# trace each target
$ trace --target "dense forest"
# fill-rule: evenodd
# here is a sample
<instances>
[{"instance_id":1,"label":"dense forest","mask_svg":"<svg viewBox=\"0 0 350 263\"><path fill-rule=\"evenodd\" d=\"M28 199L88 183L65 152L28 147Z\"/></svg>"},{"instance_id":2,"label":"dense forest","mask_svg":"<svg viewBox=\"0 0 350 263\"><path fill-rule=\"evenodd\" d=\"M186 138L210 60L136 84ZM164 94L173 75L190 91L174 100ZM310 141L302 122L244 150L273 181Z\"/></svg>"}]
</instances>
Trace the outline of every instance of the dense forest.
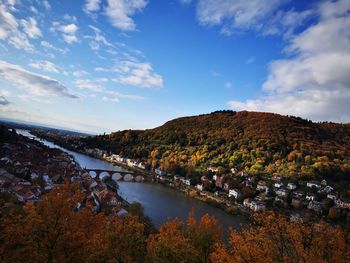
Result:
<instances>
[{"instance_id":1,"label":"dense forest","mask_svg":"<svg viewBox=\"0 0 350 263\"><path fill-rule=\"evenodd\" d=\"M224 263L233 262L350 262L350 228L335 227L323 222L310 225L299 223L292 223L281 215L270 213L257 214L254 218L251 226L246 226L239 231L231 230L229 241L223 243L221 235L222 231L215 218L207 215L196 221L192 212L186 222L177 219L171 220L162 225L158 231L148 231L142 219L142 211L135 213L131 212L123 217L93 213L91 207L87 206L78 211L74 210L78 202L84 197L79 186L72 184L65 184L54 189L39 203L28 203L24 206L10 206L0 201L0 262L14 263L21 262L58 262L62 263L77 262L105 263L110 262L149 262L168 263L188 262L197 263L220 262Z\"/></svg>"},{"instance_id":2,"label":"dense forest","mask_svg":"<svg viewBox=\"0 0 350 263\"><path fill-rule=\"evenodd\" d=\"M306 178L315 178L319 177L337 180L349 180L350 164L350 124L325 123L317 123L297 117L269 113L253 112L218 111L210 114L180 118L170 121L159 127L147 130L131 130L119 131L110 134L84 138L81 142L81 147L100 148L122 156L146 162L150 166L155 167L159 166L170 172L186 175L197 173L203 173L211 165L217 166L224 172L233 167L254 174L268 174L279 173L285 177Z\"/></svg>"}]
</instances>

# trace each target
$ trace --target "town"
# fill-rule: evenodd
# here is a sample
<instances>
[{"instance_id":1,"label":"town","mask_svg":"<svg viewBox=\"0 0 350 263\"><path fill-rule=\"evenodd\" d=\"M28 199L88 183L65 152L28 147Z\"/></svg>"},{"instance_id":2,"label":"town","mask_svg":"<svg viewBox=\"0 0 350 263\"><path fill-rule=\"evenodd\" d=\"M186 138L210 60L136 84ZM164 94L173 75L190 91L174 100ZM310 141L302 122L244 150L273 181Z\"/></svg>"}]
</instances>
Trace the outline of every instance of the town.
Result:
<instances>
[{"instance_id":1,"label":"town","mask_svg":"<svg viewBox=\"0 0 350 263\"><path fill-rule=\"evenodd\" d=\"M9 208L14 205L37 202L44 198L45 194L54 188L60 186L66 181L78 184L81 188L81 192L84 193L85 199L78 203L76 209L78 210L85 206L91 207L96 212L102 212L120 216L127 213L127 208L129 204L117 194L118 184L110 178L105 178L98 180L93 178L83 169L79 165L70 155L58 149L52 149L46 146L34 139L30 139L24 136L18 135L14 129L8 129L2 126L0 130L2 142L0 152L0 199L5 207Z\"/></svg>"},{"instance_id":2,"label":"town","mask_svg":"<svg viewBox=\"0 0 350 263\"><path fill-rule=\"evenodd\" d=\"M222 173L219 168L214 166L208 167L208 172L200 178L200 182L196 182L191 178L168 173L159 167L155 168L148 167L144 162L122 157L115 154L108 155L107 152L97 149L86 149L86 153L113 163L136 169L146 170L152 173L156 181L183 191L198 199L219 205L228 211L232 211L233 207L244 213L257 212L267 209L272 209L287 212L292 220L307 221L313 218L326 218L330 220L350 220L350 198L348 197L349 191L340 193L332 186L327 184L326 180L317 181L313 180L305 181L301 180L297 181L289 181L280 175L268 175L252 176L246 172L231 168L230 173L226 174Z\"/></svg>"}]
</instances>

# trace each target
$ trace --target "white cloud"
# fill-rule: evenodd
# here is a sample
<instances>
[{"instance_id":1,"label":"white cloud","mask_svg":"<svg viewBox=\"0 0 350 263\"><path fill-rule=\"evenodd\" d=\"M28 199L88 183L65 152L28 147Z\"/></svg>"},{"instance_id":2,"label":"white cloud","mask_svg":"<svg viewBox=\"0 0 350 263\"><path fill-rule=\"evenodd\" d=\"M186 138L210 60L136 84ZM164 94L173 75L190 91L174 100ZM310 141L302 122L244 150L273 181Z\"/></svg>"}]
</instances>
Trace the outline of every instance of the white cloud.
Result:
<instances>
[{"instance_id":1,"label":"white cloud","mask_svg":"<svg viewBox=\"0 0 350 263\"><path fill-rule=\"evenodd\" d=\"M136 13L141 11L147 6L148 2L145 0L128 0L130 1L122 0L107 0L108 4L106 8L106 14L110 21L113 26L121 30L126 31L131 31L136 29L136 25L131 17Z\"/></svg>"},{"instance_id":2,"label":"white cloud","mask_svg":"<svg viewBox=\"0 0 350 263\"><path fill-rule=\"evenodd\" d=\"M215 1L207 0L199 0L197 7L197 18L202 25L224 25L224 30L239 29L253 29L261 27L261 22L268 16L272 14L276 9L287 1L285 0L268 0L264 1L258 0L252 0L248 1L244 0L219 0Z\"/></svg>"},{"instance_id":3,"label":"white cloud","mask_svg":"<svg viewBox=\"0 0 350 263\"><path fill-rule=\"evenodd\" d=\"M76 34L79 28L76 24L72 23L70 24L62 25L58 22L53 22L52 24L51 31L60 31L62 34L63 40L68 43L71 44L75 42L78 42L78 38L77 38Z\"/></svg>"},{"instance_id":4,"label":"white cloud","mask_svg":"<svg viewBox=\"0 0 350 263\"><path fill-rule=\"evenodd\" d=\"M144 97L136 95L130 94L123 94L113 90L108 89L103 86L104 83L108 82L108 78L99 78L95 80L85 79L78 79L74 81L74 84L81 89L103 94L102 100L106 102L114 102L114 103L118 102L122 99L125 99L135 101L139 101L144 99ZM92 94L89 95L92 97L96 97L96 95Z\"/></svg>"},{"instance_id":5,"label":"white cloud","mask_svg":"<svg viewBox=\"0 0 350 263\"><path fill-rule=\"evenodd\" d=\"M28 20L22 19L21 20L21 24L23 28L25 33L31 38L35 38L34 39L39 37L42 36L42 32L41 31L37 24L37 21L32 17L31 16Z\"/></svg>"},{"instance_id":6,"label":"white cloud","mask_svg":"<svg viewBox=\"0 0 350 263\"><path fill-rule=\"evenodd\" d=\"M350 121L350 109L349 105L350 97L350 18L350 0L322 2L317 10L319 17L319 21L297 35L291 38L288 45L285 49L289 58L277 60L270 63L268 77L263 86L264 95L257 99L243 102L232 101L228 103L232 108L241 109L277 112L287 114L298 115L309 118L319 120Z\"/></svg>"},{"instance_id":7,"label":"white cloud","mask_svg":"<svg viewBox=\"0 0 350 263\"><path fill-rule=\"evenodd\" d=\"M51 96L49 95L64 97L73 98L77 98L77 96L70 93L66 87L58 81L49 77L31 72L24 69L20 65L11 64L5 61L0 60L0 77L14 84L19 88L23 89L30 94L38 96Z\"/></svg>"},{"instance_id":8,"label":"white cloud","mask_svg":"<svg viewBox=\"0 0 350 263\"><path fill-rule=\"evenodd\" d=\"M94 36L85 36L85 38L93 40L89 43L90 48L93 50L97 50L100 48L100 44L102 44L108 47L113 47L113 43L112 45L102 34L101 30L95 26L89 25L89 28L92 29L95 34Z\"/></svg>"},{"instance_id":9,"label":"white cloud","mask_svg":"<svg viewBox=\"0 0 350 263\"><path fill-rule=\"evenodd\" d=\"M78 79L74 81L74 84L81 89L84 89L89 90L95 92L104 92L105 90L105 88L98 83L95 82L88 79Z\"/></svg>"},{"instance_id":10,"label":"white cloud","mask_svg":"<svg viewBox=\"0 0 350 263\"><path fill-rule=\"evenodd\" d=\"M68 48L63 48L65 49L58 48L54 46L50 43L46 41L41 41L40 44L44 47L48 49L49 49L59 52L63 54L65 54L69 51Z\"/></svg>"},{"instance_id":11,"label":"white cloud","mask_svg":"<svg viewBox=\"0 0 350 263\"><path fill-rule=\"evenodd\" d=\"M78 42L78 40L76 36L74 35L70 35L64 34L63 36L63 40L68 43L71 44L75 42Z\"/></svg>"},{"instance_id":12,"label":"white cloud","mask_svg":"<svg viewBox=\"0 0 350 263\"><path fill-rule=\"evenodd\" d=\"M219 0L215 1L207 0L197 0L197 18L200 24L206 26L217 26L221 28L221 33L228 35L230 35L236 32L241 32L247 30L253 30L265 35L284 35L286 38L291 36L297 28L304 24L304 22L314 14L311 10L307 10L299 12L292 9L287 11L280 9L292 0L268 0L264 1L258 0Z\"/></svg>"},{"instance_id":13,"label":"white cloud","mask_svg":"<svg viewBox=\"0 0 350 263\"><path fill-rule=\"evenodd\" d=\"M4 5L0 3L0 39L9 41L7 42L12 45L18 49L23 49L27 51L33 51L34 47L30 44L25 34L20 31L19 28L19 24L16 19L10 12L8 8Z\"/></svg>"},{"instance_id":14,"label":"white cloud","mask_svg":"<svg viewBox=\"0 0 350 263\"><path fill-rule=\"evenodd\" d=\"M88 13L91 12L96 12L100 10L100 6L101 0L86 0L85 3L84 7L84 11Z\"/></svg>"},{"instance_id":15,"label":"white cloud","mask_svg":"<svg viewBox=\"0 0 350 263\"><path fill-rule=\"evenodd\" d=\"M269 18L262 28L262 35L284 35L285 39L291 37L295 30L296 29L304 24L306 20L310 18L315 15L314 10L306 10L298 12L293 10L284 11L280 9L273 17Z\"/></svg>"},{"instance_id":16,"label":"white cloud","mask_svg":"<svg viewBox=\"0 0 350 263\"><path fill-rule=\"evenodd\" d=\"M38 10L33 6L30 7L31 12L35 13L33 14L38 14Z\"/></svg>"},{"instance_id":17,"label":"white cloud","mask_svg":"<svg viewBox=\"0 0 350 263\"><path fill-rule=\"evenodd\" d=\"M59 73L59 71L55 64L51 62L46 60L41 60L43 61L37 61L33 63L31 63L28 65L34 68L49 72L58 73Z\"/></svg>"},{"instance_id":18,"label":"white cloud","mask_svg":"<svg viewBox=\"0 0 350 263\"><path fill-rule=\"evenodd\" d=\"M128 85L149 88L163 88L163 80L162 76L154 72L152 67L150 63L142 63L131 61L123 61L113 70L118 73L120 73L118 77L112 80L116 82L124 85Z\"/></svg>"},{"instance_id":19,"label":"white cloud","mask_svg":"<svg viewBox=\"0 0 350 263\"><path fill-rule=\"evenodd\" d=\"M78 29L78 28L75 24L71 23L73 24L64 25L60 26L60 29L59 30L64 33L67 34L75 34Z\"/></svg>"},{"instance_id":20,"label":"white cloud","mask_svg":"<svg viewBox=\"0 0 350 263\"><path fill-rule=\"evenodd\" d=\"M148 2L147 0L106 0L108 5L104 7L104 13L110 21L111 25L123 31L132 31L136 29L136 26L132 16L136 13L140 12L147 6ZM97 12L101 9L101 2L103 1L97 0L86 0L83 10L89 14Z\"/></svg>"},{"instance_id":21,"label":"white cloud","mask_svg":"<svg viewBox=\"0 0 350 263\"><path fill-rule=\"evenodd\" d=\"M51 6L47 0L43 0L42 2L41 0L41 4L48 10L51 9Z\"/></svg>"},{"instance_id":22,"label":"white cloud","mask_svg":"<svg viewBox=\"0 0 350 263\"><path fill-rule=\"evenodd\" d=\"M88 74L89 73L83 70L76 70L78 71L74 71L72 74L73 76L79 78L84 76Z\"/></svg>"},{"instance_id":23,"label":"white cloud","mask_svg":"<svg viewBox=\"0 0 350 263\"><path fill-rule=\"evenodd\" d=\"M67 21L72 22L77 22L77 20L76 16L72 16L68 14L66 14L62 17Z\"/></svg>"}]
</instances>

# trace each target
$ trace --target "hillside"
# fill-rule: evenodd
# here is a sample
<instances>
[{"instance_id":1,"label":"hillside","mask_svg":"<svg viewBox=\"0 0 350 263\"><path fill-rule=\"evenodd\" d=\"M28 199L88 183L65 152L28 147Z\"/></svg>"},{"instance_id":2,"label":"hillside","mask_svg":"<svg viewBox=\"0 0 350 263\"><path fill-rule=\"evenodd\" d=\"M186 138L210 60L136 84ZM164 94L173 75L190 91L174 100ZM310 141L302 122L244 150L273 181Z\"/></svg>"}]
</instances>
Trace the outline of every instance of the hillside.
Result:
<instances>
[{"instance_id":1,"label":"hillside","mask_svg":"<svg viewBox=\"0 0 350 263\"><path fill-rule=\"evenodd\" d=\"M264 173L279 173L285 176L311 177L325 177L335 179L349 179L350 165L350 124L322 123L316 123L296 117L268 113L252 112L217 111L210 114L174 119L155 129L143 130L128 130L82 139L83 146L96 147L116 153L126 157L142 160L154 167L159 165L168 171L183 174L203 172L211 165L222 167L223 172L233 167L255 174Z\"/></svg>"}]
</instances>

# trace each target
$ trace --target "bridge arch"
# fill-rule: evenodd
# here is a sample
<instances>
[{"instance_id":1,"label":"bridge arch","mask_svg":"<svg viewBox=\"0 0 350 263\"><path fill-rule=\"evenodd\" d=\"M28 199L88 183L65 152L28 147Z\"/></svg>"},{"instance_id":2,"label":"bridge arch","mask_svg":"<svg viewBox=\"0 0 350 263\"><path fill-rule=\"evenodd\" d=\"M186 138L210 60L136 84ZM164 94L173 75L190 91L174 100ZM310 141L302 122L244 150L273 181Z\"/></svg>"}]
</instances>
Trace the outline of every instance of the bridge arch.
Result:
<instances>
[{"instance_id":1,"label":"bridge arch","mask_svg":"<svg viewBox=\"0 0 350 263\"><path fill-rule=\"evenodd\" d=\"M107 171L101 171L99 174L99 179L102 180L110 177L110 173Z\"/></svg>"},{"instance_id":2,"label":"bridge arch","mask_svg":"<svg viewBox=\"0 0 350 263\"><path fill-rule=\"evenodd\" d=\"M112 179L116 181L119 181L123 179L123 176L118 172L116 172L112 174Z\"/></svg>"},{"instance_id":3,"label":"bridge arch","mask_svg":"<svg viewBox=\"0 0 350 263\"><path fill-rule=\"evenodd\" d=\"M140 175L138 175L135 177L135 181L138 182L142 182L144 179L144 177Z\"/></svg>"},{"instance_id":4,"label":"bridge arch","mask_svg":"<svg viewBox=\"0 0 350 263\"><path fill-rule=\"evenodd\" d=\"M125 174L123 179L125 180L123 181L129 182L133 180L134 179L133 175L129 174Z\"/></svg>"},{"instance_id":5,"label":"bridge arch","mask_svg":"<svg viewBox=\"0 0 350 263\"><path fill-rule=\"evenodd\" d=\"M98 175L97 172L96 172L92 170L88 172L91 177L94 178Z\"/></svg>"}]
</instances>

